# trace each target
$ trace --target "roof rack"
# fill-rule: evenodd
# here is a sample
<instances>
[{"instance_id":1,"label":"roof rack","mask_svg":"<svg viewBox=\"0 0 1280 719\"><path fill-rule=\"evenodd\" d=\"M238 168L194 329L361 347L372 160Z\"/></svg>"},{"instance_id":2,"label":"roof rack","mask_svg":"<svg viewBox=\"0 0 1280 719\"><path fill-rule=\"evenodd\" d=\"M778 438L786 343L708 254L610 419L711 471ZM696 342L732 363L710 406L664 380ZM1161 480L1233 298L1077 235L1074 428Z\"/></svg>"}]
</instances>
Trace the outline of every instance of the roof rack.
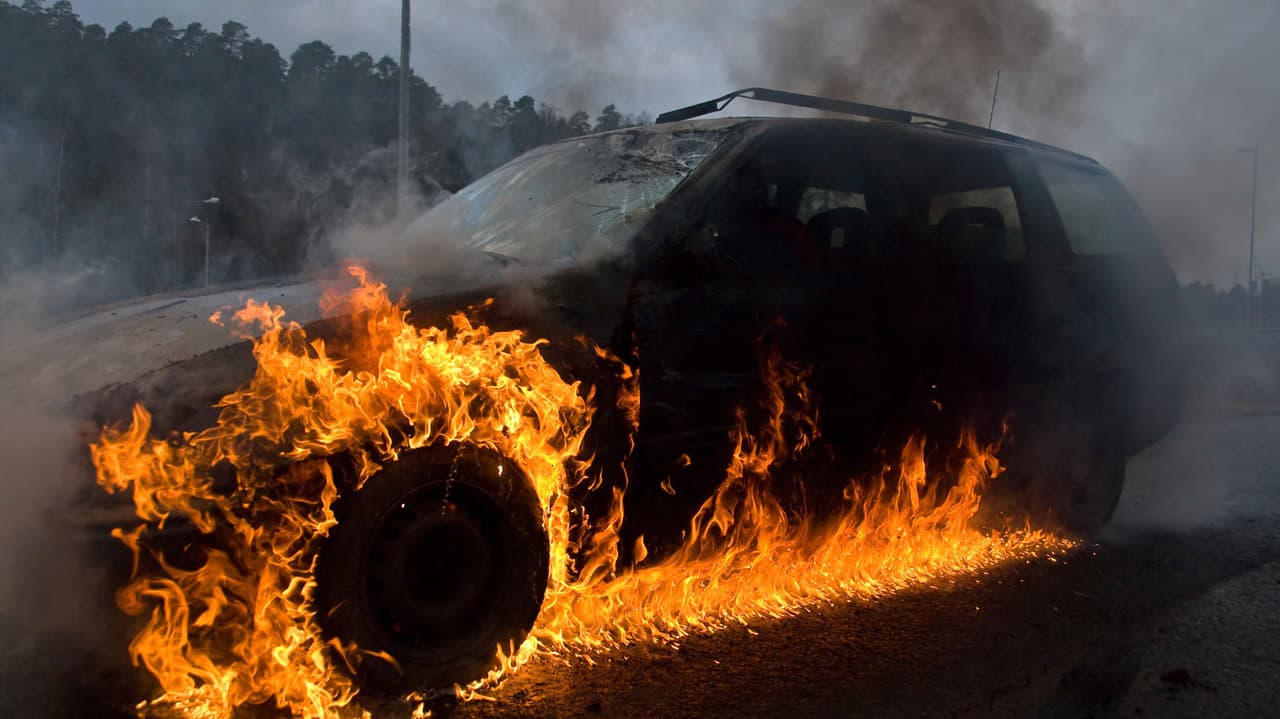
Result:
<instances>
[{"instance_id":1,"label":"roof rack","mask_svg":"<svg viewBox=\"0 0 1280 719\"><path fill-rule=\"evenodd\" d=\"M765 102L813 109L905 124L930 126L1070 155L1093 162L1090 158L1054 146L995 130L938 116L798 93L754 87L735 91L714 99L663 113L656 118L655 124L659 124L687 120L723 110L731 101L739 97Z\"/></svg>"}]
</instances>

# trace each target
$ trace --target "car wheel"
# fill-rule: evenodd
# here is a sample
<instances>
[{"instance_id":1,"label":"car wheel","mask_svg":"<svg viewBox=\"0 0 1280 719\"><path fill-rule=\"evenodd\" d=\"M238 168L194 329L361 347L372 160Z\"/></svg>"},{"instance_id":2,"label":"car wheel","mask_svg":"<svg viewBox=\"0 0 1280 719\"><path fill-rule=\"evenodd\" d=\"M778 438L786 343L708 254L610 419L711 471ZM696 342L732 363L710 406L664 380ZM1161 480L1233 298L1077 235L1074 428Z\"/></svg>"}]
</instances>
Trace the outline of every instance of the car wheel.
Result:
<instances>
[{"instance_id":1,"label":"car wheel","mask_svg":"<svg viewBox=\"0 0 1280 719\"><path fill-rule=\"evenodd\" d=\"M1118 443L1109 441L1103 432L1077 419L1039 425L1039 430L1016 434L999 455L1006 470L994 480L984 495L980 517L981 526L997 529L1020 525L1029 519L1033 525L1088 538L1100 531L1109 521L1116 508L1125 481L1126 457Z\"/></svg>"},{"instance_id":2,"label":"car wheel","mask_svg":"<svg viewBox=\"0 0 1280 719\"><path fill-rule=\"evenodd\" d=\"M406 453L367 480L363 487L339 504L339 522L322 542L317 569L316 607L319 620L326 633L365 652L354 671L363 692L381 694L444 689L482 677L494 662L496 648L521 643L538 615L547 581L549 545L541 505L531 484L515 464L490 451L468 446L432 447ZM392 663L375 654L386 654Z\"/></svg>"},{"instance_id":3,"label":"car wheel","mask_svg":"<svg viewBox=\"0 0 1280 719\"><path fill-rule=\"evenodd\" d=\"M1077 425L1060 427L1041 436L1031 452L1019 455L1026 463L1017 470L1026 476L1026 500L1031 519L1043 521L1049 528L1061 529L1080 537L1089 537L1100 531L1109 521L1118 503L1125 479L1126 461L1124 453L1100 436L1098 432Z\"/></svg>"},{"instance_id":4,"label":"car wheel","mask_svg":"<svg viewBox=\"0 0 1280 719\"><path fill-rule=\"evenodd\" d=\"M1126 469L1126 460L1123 454L1104 445L1082 450L1087 453L1087 461L1075 461L1069 458L1064 461L1065 471L1053 478L1058 484L1051 492L1047 509L1051 517L1057 519L1068 532L1081 537L1091 537L1101 531L1110 520L1116 508L1123 489Z\"/></svg>"}]
</instances>

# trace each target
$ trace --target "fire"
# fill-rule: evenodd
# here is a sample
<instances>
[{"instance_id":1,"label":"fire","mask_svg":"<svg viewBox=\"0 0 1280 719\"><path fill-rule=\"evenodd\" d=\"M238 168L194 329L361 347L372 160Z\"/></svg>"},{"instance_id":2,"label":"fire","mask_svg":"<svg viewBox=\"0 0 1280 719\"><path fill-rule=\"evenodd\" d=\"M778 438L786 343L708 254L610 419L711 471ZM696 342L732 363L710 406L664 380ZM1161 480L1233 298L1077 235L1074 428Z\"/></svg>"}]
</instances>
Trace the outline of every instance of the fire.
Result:
<instances>
[{"instance_id":1,"label":"fire","mask_svg":"<svg viewBox=\"0 0 1280 719\"><path fill-rule=\"evenodd\" d=\"M271 703L303 718L366 716L347 668L382 659L352 645L325 639L312 602L319 542L338 521L334 504L407 451L441 444L470 444L493 451L514 463L532 483L542 508L550 547L549 577L542 610L529 636L519 647L497 647L494 670L462 692L476 697L535 656L592 653L637 641L665 641L759 618L786 616L814 603L881 595L924 581L1069 548L1070 541L1038 530L981 531L971 526L984 486L1001 472L996 450L970 434L960 437L947 472L925 466L925 438L912 439L875 480L849 483L842 513L822 523L787 509L776 489L801 468L818 441L816 411L801 368L765 354L765 420L754 424L743 412L733 438L736 448L722 483L691 520L684 544L671 555L646 564L643 539L634 546L635 568L618 567L625 487L611 487L612 510L604 517L585 519L570 498L575 487L607 491L590 482L590 460L579 456L594 413L592 392L564 379L520 331L495 332L459 313L448 328L415 328L381 285L354 267L355 289L325 296L325 310L351 321L340 341L313 340L277 308L251 301L229 320L238 328L255 328L256 373L244 387L221 399L219 421L203 431L168 437L153 437L150 414L138 406L128 427L107 428L90 448L101 487L112 492L130 491L141 524L114 532L135 553L134 577L117 595L122 610L146 619L129 652L158 682L162 695L139 707L166 706L190 717L230 718L238 705ZM638 421L639 381L629 364L600 350L601 359L617 364L622 390L615 401L634 433ZM202 537L184 549L168 550L150 539L157 529L187 524ZM339 455L351 458L355 473L337 473L328 460Z\"/></svg>"},{"instance_id":2,"label":"fire","mask_svg":"<svg viewBox=\"0 0 1280 719\"><path fill-rule=\"evenodd\" d=\"M734 434L735 448L724 480L697 512L679 549L658 563L619 573L613 567L582 576L559 594L549 596L525 652L605 649L640 641L666 641L764 617L785 617L813 604L857 597L878 597L937 578L975 572L1001 563L1068 550L1075 542L1028 526L1009 531L980 531L971 527L984 487L1003 470L996 456L998 444L984 445L969 431L957 440L950 476L936 477L925 464L926 439L915 437L903 447L900 457L871 482L850 482L844 494L846 505L836 520L823 523L788 512L775 491L784 472L798 470L817 439L816 412L801 369L772 354L764 359L767 419L761 428L750 428L741 412ZM620 500L603 524L614 528L623 522ZM499 670L486 679L491 684L502 677Z\"/></svg>"}]
</instances>

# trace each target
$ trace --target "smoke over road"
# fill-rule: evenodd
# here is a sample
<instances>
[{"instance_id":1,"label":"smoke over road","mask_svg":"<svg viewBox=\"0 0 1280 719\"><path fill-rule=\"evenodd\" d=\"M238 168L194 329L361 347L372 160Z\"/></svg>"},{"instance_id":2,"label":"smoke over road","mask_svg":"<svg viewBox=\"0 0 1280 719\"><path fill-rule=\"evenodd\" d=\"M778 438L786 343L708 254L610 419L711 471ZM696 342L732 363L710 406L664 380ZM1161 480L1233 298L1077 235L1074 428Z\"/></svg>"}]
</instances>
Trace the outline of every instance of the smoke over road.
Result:
<instances>
[{"instance_id":1,"label":"smoke over road","mask_svg":"<svg viewBox=\"0 0 1280 719\"><path fill-rule=\"evenodd\" d=\"M986 124L997 70L1006 69L1003 92L1017 99L1018 115L1070 112L1077 104L1086 73L1078 40L1067 36L1049 9L1038 4L978 0L941 4L918 0L911 2L880 1L852 6L840 2L811 3L765 16L757 29L755 54L739 51L731 77L735 84L764 84L805 92L941 114L979 124Z\"/></svg>"},{"instance_id":2,"label":"smoke over road","mask_svg":"<svg viewBox=\"0 0 1280 719\"><path fill-rule=\"evenodd\" d=\"M615 101L621 108L656 113L747 86L765 86L906 108L986 125L997 71L1002 75L994 127L1067 147L1096 157L1130 184L1151 217L1181 279L1227 285L1244 280L1247 253L1250 177L1248 158L1234 151L1242 145L1261 145L1258 269L1272 274L1280 272L1280 244L1273 229L1280 223L1280 185L1268 178L1269 136L1280 121L1280 88L1269 68L1280 65L1280 47L1271 40L1280 29L1280 5L1262 0L1235 0L1209 5L1189 0L1139 0L1130 3L969 0L948 3L884 0L853 4L836 0L715 3L556 0L534 8L515 2L462 2L420 26L418 68L427 75L449 67L437 80L444 92L462 95L530 92L563 108L591 108ZM445 27L469 28L484 50L444 35ZM739 103L729 113L779 112L777 108Z\"/></svg>"},{"instance_id":3,"label":"smoke over road","mask_svg":"<svg viewBox=\"0 0 1280 719\"><path fill-rule=\"evenodd\" d=\"M1280 273L1280 246L1272 229L1280 222L1280 187L1266 175L1269 136L1280 121L1280 88L1269 68L1280 65L1280 48L1271 40L1280 28L1280 5L1254 0L1234 0L1209 6L1189 0L1129 3L968 0L951 3L908 1L697 4L660 1L588 3L560 0L534 12L504 4L491 20L514 44L508 52L535 58L508 77L572 107L607 102L659 111L748 86L765 86L906 108L983 124L988 121L996 72L1003 71L994 127L1092 154L1123 177L1148 211L1181 278L1225 285L1245 280L1250 182L1248 158L1235 152L1241 145L1262 145L1264 174L1260 179L1258 268ZM729 114L778 110L744 103L731 106ZM502 60L486 52L487 64L502 66ZM636 67L655 80L637 82Z\"/></svg>"},{"instance_id":4,"label":"smoke over road","mask_svg":"<svg viewBox=\"0 0 1280 719\"><path fill-rule=\"evenodd\" d=\"M995 126L1093 155L1123 176L1152 216L1181 278L1226 285L1243 280L1247 262L1249 159L1234 150L1241 145L1261 145L1258 269L1280 273L1280 246L1273 230L1280 221L1280 186L1270 179L1268 137L1280 118L1280 95L1271 68L1280 63L1280 48L1272 40L1280 26L1280 6L1265 0L1232 0L1208 5L1190 0L1138 0L1121 4L1097 0L1003 2L978 0L943 3L879 0L854 4L830 0L685 3L677 0L558 0L533 6L507 0L467 0L418 12L414 41L416 70L448 96L473 99L528 93L566 110L593 110L612 102L624 110L656 112L712 97L739 86L762 85L892 105L986 123L996 71L1003 70ZM138 25L165 14L178 26L195 19L214 27L229 15L284 48L319 37L343 52L395 53L398 2L359 8L313 0L282 0L269 6L238 0L212 6L187 0L103 0L78 9L87 21L111 26L125 17ZM743 104L731 112L768 110Z\"/></svg>"}]
</instances>

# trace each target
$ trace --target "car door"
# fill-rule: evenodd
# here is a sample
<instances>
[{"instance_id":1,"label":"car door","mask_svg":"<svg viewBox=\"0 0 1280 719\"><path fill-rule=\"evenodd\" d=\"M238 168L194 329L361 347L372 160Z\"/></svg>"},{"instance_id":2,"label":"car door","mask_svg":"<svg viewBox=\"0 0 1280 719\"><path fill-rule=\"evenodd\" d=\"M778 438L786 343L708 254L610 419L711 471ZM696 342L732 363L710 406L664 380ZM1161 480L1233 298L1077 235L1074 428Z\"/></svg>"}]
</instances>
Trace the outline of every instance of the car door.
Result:
<instances>
[{"instance_id":1,"label":"car door","mask_svg":"<svg viewBox=\"0 0 1280 719\"><path fill-rule=\"evenodd\" d=\"M749 393L760 380L762 343L772 342L785 359L812 365L815 342L811 330L819 294L813 272L797 268L741 267L715 254L699 255L674 247L667 267L638 277L631 295L637 347L641 358L646 434L650 439L670 435L725 437L737 407L750 400Z\"/></svg>"},{"instance_id":2,"label":"car door","mask_svg":"<svg viewBox=\"0 0 1280 719\"><path fill-rule=\"evenodd\" d=\"M760 222L726 222L715 210L719 200L711 199L708 210L673 233L636 276L630 300L641 370L641 428L637 446L661 469L688 463L719 465L715 474L720 476L738 408L756 405L761 393L761 360L764 343L788 360L812 366L816 358L816 340L812 329L820 295L817 267L796 262L778 227L803 230L803 224L776 208L761 208ZM711 193L720 197L738 191L728 179ZM751 165L756 155L750 155L741 166Z\"/></svg>"},{"instance_id":3,"label":"car door","mask_svg":"<svg viewBox=\"0 0 1280 719\"><path fill-rule=\"evenodd\" d=\"M994 146L904 138L878 143L866 156L866 219L858 226L846 228L841 251L828 263L824 300L827 342L820 375L825 434L852 456L898 447L907 435L923 433L933 442L949 442L962 426L996 431L1016 401L1012 395L1032 381L1042 322L1032 298L1041 254L1033 241L1025 207L1033 202L1017 180L1016 160Z\"/></svg>"}]
</instances>

